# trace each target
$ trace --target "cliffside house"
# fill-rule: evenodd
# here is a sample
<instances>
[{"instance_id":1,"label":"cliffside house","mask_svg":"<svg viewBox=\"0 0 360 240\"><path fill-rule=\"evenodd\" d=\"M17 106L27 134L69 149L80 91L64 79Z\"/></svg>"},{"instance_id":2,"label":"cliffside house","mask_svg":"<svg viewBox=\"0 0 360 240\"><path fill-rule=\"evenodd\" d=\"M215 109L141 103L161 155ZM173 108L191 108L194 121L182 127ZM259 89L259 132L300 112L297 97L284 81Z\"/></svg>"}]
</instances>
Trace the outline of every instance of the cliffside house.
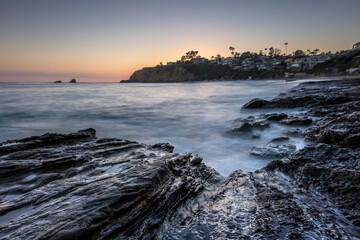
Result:
<instances>
[{"instance_id":1,"label":"cliffside house","mask_svg":"<svg viewBox=\"0 0 360 240\"><path fill-rule=\"evenodd\" d=\"M355 44L354 43L352 50L360 50L360 42L359 42Z\"/></svg>"},{"instance_id":2,"label":"cliffside house","mask_svg":"<svg viewBox=\"0 0 360 240\"><path fill-rule=\"evenodd\" d=\"M189 61L193 64L200 64L209 62L209 60L205 58L194 58Z\"/></svg>"}]
</instances>

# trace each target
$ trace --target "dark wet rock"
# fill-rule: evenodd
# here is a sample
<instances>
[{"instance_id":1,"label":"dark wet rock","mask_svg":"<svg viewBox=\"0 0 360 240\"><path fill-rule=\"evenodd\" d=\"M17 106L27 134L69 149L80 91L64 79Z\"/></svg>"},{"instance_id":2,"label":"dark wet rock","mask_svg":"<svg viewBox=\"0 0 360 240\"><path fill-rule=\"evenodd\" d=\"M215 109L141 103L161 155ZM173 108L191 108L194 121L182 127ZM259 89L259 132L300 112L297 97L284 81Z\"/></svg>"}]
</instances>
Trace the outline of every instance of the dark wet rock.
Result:
<instances>
[{"instance_id":1,"label":"dark wet rock","mask_svg":"<svg viewBox=\"0 0 360 240\"><path fill-rule=\"evenodd\" d=\"M306 131L306 135L310 138L322 143L325 143L339 145L345 147L356 148L360 148L360 112L351 112L347 113L343 112L338 113L334 112L336 113L329 114L316 122L316 127L313 128Z\"/></svg>"},{"instance_id":2,"label":"dark wet rock","mask_svg":"<svg viewBox=\"0 0 360 240\"><path fill-rule=\"evenodd\" d=\"M53 83L62 83L62 81L60 80L58 80Z\"/></svg>"},{"instance_id":3,"label":"dark wet rock","mask_svg":"<svg viewBox=\"0 0 360 240\"><path fill-rule=\"evenodd\" d=\"M303 136L303 131L298 128L295 128L288 131L285 131L284 134L291 137L299 137Z\"/></svg>"},{"instance_id":4,"label":"dark wet rock","mask_svg":"<svg viewBox=\"0 0 360 240\"><path fill-rule=\"evenodd\" d=\"M294 116L289 116L289 117L284 119L278 122L285 125L296 126L305 126L310 124L314 121L312 119L306 116L296 115L292 115Z\"/></svg>"},{"instance_id":5,"label":"dark wet rock","mask_svg":"<svg viewBox=\"0 0 360 240\"><path fill-rule=\"evenodd\" d=\"M201 207L195 207L190 203L171 216L168 223L164 225L159 233L160 239L276 239L358 239L360 235L352 224L338 212L337 208L325 197L316 191L310 190L305 191L300 187L288 176L278 171L259 170L252 173L237 170L232 173L223 184L217 184L216 188L205 189L198 197Z\"/></svg>"},{"instance_id":6,"label":"dark wet rock","mask_svg":"<svg viewBox=\"0 0 360 240\"><path fill-rule=\"evenodd\" d=\"M234 132L232 133L241 132L250 132L254 130L263 130L266 128L270 127L270 122L265 119L261 118L263 117L258 117L256 118L252 116L247 117L249 118L240 118L233 121L233 125L228 129L228 132Z\"/></svg>"},{"instance_id":7,"label":"dark wet rock","mask_svg":"<svg viewBox=\"0 0 360 240\"><path fill-rule=\"evenodd\" d=\"M273 139L266 145L268 146L260 146L252 147L250 150L250 154L256 156L260 158L269 159L273 159L280 158L288 156L293 152L296 150L296 146L295 146L293 141L288 137L278 137Z\"/></svg>"},{"instance_id":8,"label":"dark wet rock","mask_svg":"<svg viewBox=\"0 0 360 240\"><path fill-rule=\"evenodd\" d=\"M263 108L263 107L268 105L269 103L270 102L262 99L257 98L255 99L254 99L250 101L243 106L244 109L259 108Z\"/></svg>"},{"instance_id":9,"label":"dark wet rock","mask_svg":"<svg viewBox=\"0 0 360 240\"><path fill-rule=\"evenodd\" d=\"M278 121L284 119L288 117L288 115L284 113L274 113L270 114L266 114L265 116L267 120L276 121Z\"/></svg>"},{"instance_id":10,"label":"dark wet rock","mask_svg":"<svg viewBox=\"0 0 360 240\"><path fill-rule=\"evenodd\" d=\"M199 194L210 180L220 178L217 172L203 164L200 157L189 154L172 154L173 147L168 144L156 144L151 146L119 139L97 139L93 128L70 134L51 134L0 143L0 239L150 239L156 236L158 230L165 219L187 200Z\"/></svg>"},{"instance_id":11,"label":"dark wet rock","mask_svg":"<svg viewBox=\"0 0 360 240\"><path fill-rule=\"evenodd\" d=\"M342 80L340 81L328 81L310 82L302 83L292 89L284 94L280 94L275 98L269 101L264 100L260 99L253 99L248 103L243 106L243 109L270 108L290 108L324 106L338 104L360 100L359 94L354 94L358 89L360 84L360 80Z\"/></svg>"},{"instance_id":12,"label":"dark wet rock","mask_svg":"<svg viewBox=\"0 0 360 240\"><path fill-rule=\"evenodd\" d=\"M270 143L288 143L293 141L288 137L280 136L282 137L277 137L271 140Z\"/></svg>"},{"instance_id":13,"label":"dark wet rock","mask_svg":"<svg viewBox=\"0 0 360 240\"><path fill-rule=\"evenodd\" d=\"M76 79L73 79L68 82L70 83L76 83Z\"/></svg>"},{"instance_id":14,"label":"dark wet rock","mask_svg":"<svg viewBox=\"0 0 360 240\"><path fill-rule=\"evenodd\" d=\"M256 146L251 148L250 150L250 154L256 156L260 158L271 159L280 158L288 156L293 152L296 150L296 146L293 144L281 144L271 143L266 146L262 147L263 146Z\"/></svg>"},{"instance_id":15,"label":"dark wet rock","mask_svg":"<svg viewBox=\"0 0 360 240\"><path fill-rule=\"evenodd\" d=\"M360 149L342 148L326 144L315 144L307 146L303 149L294 153L287 158L270 163L266 169L270 171L279 170L287 174L291 175L302 188L306 189L310 188L321 192L330 197L341 210L344 215L360 230Z\"/></svg>"},{"instance_id":16,"label":"dark wet rock","mask_svg":"<svg viewBox=\"0 0 360 240\"><path fill-rule=\"evenodd\" d=\"M254 139L258 139L262 136L259 134L253 134L252 137Z\"/></svg>"}]
</instances>

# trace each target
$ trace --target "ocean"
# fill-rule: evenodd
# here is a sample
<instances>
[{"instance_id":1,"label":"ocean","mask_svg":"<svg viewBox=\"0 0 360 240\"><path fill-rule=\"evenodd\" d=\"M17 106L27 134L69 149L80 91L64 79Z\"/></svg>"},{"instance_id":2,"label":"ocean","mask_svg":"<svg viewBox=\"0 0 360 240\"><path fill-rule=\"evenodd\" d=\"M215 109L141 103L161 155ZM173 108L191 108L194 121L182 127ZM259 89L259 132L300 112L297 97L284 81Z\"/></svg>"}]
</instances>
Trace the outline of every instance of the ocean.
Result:
<instances>
[{"instance_id":1,"label":"ocean","mask_svg":"<svg viewBox=\"0 0 360 240\"><path fill-rule=\"evenodd\" d=\"M112 137L133 140L148 144L163 142L168 142L175 147L175 152L191 152L204 158L204 162L226 176L236 169L251 171L264 167L271 160L261 159L249 155L249 149L253 146L263 146L273 138L280 136L286 127L273 124L270 129L260 132L260 138L252 139L239 135L230 135L225 132L235 118L246 117L255 112L240 112L242 105L254 98L270 99L296 85L300 81L288 82L277 80L265 81L230 81L175 83L130 83L126 84L112 83L78 83L74 84L66 83L59 84L49 83L0 83L0 142L15 139L44 134L48 132L59 133L68 133L91 127L97 130L97 137ZM297 148L303 147L303 139L296 139ZM275 112L273 109L266 112Z\"/></svg>"}]
</instances>

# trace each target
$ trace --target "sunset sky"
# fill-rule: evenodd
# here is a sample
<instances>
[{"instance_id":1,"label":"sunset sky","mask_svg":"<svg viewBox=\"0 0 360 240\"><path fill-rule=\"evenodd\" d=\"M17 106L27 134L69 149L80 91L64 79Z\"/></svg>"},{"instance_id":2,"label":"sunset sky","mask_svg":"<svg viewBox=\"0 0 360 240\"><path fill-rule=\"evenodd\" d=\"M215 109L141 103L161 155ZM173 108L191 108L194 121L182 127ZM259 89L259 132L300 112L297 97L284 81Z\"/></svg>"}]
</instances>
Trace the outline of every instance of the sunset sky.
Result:
<instances>
[{"instance_id":1,"label":"sunset sky","mask_svg":"<svg viewBox=\"0 0 360 240\"><path fill-rule=\"evenodd\" d=\"M180 58L188 50L198 50L201 56L208 57L218 54L229 56L229 46L235 47L235 51L242 52L249 50L258 52L266 47L274 47L284 49L284 42L289 42L288 53L298 49L311 49L318 48L322 51L335 51L351 48L353 44L360 41L360 0L185 0L178 1L166 0L21 0L0 0L0 81L54 81L60 79L64 81L76 78L80 81L117 81L128 78L133 71L148 66L153 66L161 62L174 61Z\"/></svg>"}]
</instances>

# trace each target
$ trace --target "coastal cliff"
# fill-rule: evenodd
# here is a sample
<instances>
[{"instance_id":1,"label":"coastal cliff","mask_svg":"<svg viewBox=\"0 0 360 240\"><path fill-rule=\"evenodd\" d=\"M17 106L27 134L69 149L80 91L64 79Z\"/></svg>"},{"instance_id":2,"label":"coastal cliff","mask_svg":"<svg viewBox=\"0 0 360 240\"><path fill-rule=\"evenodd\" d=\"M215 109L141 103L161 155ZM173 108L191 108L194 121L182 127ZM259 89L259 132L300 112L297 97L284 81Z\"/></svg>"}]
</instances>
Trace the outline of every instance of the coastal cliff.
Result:
<instances>
[{"instance_id":1,"label":"coastal cliff","mask_svg":"<svg viewBox=\"0 0 360 240\"><path fill-rule=\"evenodd\" d=\"M136 71L132 74L127 82L176 82L195 81L214 80L218 80L223 78L223 76L231 69L227 66L210 64L174 64L176 65L164 66L160 66L144 68L140 70Z\"/></svg>"}]
</instances>

